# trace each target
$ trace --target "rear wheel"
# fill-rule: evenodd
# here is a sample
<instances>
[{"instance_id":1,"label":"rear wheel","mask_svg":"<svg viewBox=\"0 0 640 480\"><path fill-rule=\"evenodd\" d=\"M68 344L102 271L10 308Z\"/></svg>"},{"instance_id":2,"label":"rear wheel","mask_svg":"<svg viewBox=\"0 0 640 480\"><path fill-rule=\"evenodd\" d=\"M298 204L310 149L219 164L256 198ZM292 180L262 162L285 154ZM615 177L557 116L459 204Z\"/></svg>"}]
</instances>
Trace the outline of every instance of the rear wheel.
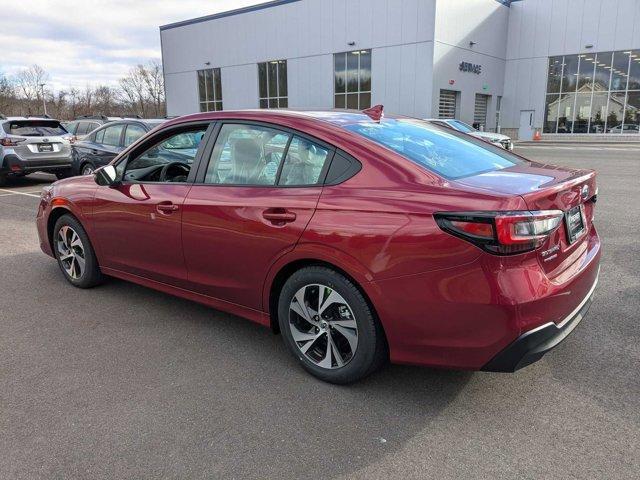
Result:
<instances>
[{"instance_id":1,"label":"rear wheel","mask_svg":"<svg viewBox=\"0 0 640 480\"><path fill-rule=\"evenodd\" d=\"M69 177L71 173L70 170L61 170L63 171L58 171L54 172L55 175L57 179L62 179L67 178Z\"/></svg>"},{"instance_id":2,"label":"rear wheel","mask_svg":"<svg viewBox=\"0 0 640 480\"><path fill-rule=\"evenodd\" d=\"M53 233L53 249L60 268L68 281L73 285L80 288L90 288L99 284L104 280L100 271L94 250L84 229L78 220L70 215L63 215L56 222Z\"/></svg>"},{"instance_id":3,"label":"rear wheel","mask_svg":"<svg viewBox=\"0 0 640 480\"><path fill-rule=\"evenodd\" d=\"M341 384L351 383L365 377L380 367L387 357L386 344L383 331L363 295L350 280L333 270L323 267L308 267L295 272L284 285L279 298L278 319L285 342L291 352L308 372L325 381Z\"/></svg>"},{"instance_id":4,"label":"rear wheel","mask_svg":"<svg viewBox=\"0 0 640 480\"><path fill-rule=\"evenodd\" d=\"M0 174L0 186L2 186L6 185L7 181L7 175L5 174Z\"/></svg>"}]
</instances>

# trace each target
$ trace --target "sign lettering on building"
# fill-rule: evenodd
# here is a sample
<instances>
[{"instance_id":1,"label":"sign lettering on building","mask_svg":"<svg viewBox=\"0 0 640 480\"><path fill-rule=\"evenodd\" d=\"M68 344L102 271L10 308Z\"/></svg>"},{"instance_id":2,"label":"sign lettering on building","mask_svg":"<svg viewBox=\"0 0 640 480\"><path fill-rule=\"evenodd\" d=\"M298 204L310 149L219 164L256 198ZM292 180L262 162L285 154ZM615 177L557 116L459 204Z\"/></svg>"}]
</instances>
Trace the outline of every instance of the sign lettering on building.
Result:
<instances>
[{"instance_id":1,"label":"sign lettering on building","mask_svg":"<svg viewBox=\"0 0 640 480\"><path fill-rule=\"evenodd\" d=\"M464 62L464 61L459 64L459 70L464 72L468 72L480 75L482 71L482 66L479 64L473 64L469 62Z\"/></svg>"}]
</instances>

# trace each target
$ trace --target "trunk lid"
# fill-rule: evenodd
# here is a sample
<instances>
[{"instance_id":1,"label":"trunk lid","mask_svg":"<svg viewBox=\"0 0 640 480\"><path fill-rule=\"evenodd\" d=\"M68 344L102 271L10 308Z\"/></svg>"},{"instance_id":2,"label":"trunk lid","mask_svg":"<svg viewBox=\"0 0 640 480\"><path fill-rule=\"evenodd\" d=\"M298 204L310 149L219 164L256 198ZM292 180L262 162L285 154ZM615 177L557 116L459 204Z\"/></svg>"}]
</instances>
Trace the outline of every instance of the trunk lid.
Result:
<instances>
[{"instance_id":1,"label":"trunk lid","mask_svg":"<svg viewBox=\"0 0 640 480\"><path fill-rule=\"evenodd\" d=\"M586 250L586 240L593 221L594 205L593 198L596 193L596 172L591 170L573 169L531 162L458 180L461 184L502 194L520 195L529 210L559 210L565 213L565 217L561 223L560 227L545 240L544 244L537 249L538 260L544 271L553 279L564 272L579 259Z\"/></svg>"}]
</instances>

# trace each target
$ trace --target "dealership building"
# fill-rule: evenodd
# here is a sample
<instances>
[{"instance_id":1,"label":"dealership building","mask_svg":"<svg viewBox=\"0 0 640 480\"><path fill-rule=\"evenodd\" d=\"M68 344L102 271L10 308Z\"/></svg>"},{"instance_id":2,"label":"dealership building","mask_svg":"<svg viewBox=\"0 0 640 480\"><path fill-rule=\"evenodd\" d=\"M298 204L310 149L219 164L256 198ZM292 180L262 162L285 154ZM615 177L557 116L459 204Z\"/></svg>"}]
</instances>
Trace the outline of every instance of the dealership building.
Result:
<instances>
[{"instance_id":1,"label":"dealership building","mask_svg":"<svg viewBox=\"0 0 640 480\"><path fill-rule=\"evenodd\" d=\"M236 10L188 20L160 27L168 115L182 115L200 111L266 108L324 109L362 109L381 103L388 112L423 118L456 118L488 131L499 131L520 139L531 139L537 129L547 136L623 139L640 139L640 0L278 0Z\"/></svg>"}]
</instances>

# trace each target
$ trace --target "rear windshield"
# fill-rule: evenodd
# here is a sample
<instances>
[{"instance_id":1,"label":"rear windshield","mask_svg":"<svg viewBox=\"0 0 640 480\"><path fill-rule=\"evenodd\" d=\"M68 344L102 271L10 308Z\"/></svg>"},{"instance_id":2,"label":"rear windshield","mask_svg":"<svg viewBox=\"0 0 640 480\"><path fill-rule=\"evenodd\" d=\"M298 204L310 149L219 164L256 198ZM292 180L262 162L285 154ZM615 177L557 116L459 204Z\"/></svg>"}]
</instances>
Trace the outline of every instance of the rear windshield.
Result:
<instances>
[{"instance_id":1,"label":"rear windshield","mask_svg":"<svg viewBox=\"0 0 640 480\"><path fill-rule=\"evenodd\" d=\"M411 119L386 119L379 122L367 122L345 125L346 129L365 137L388 148L423 167L449 179L455 179L506 168L526 162L500 148L451 129L433 125L423 121Z\"/></svg>"},{"instance_id":2,"label":"rear windshield","mask_svg":"<svg viewBox=\"0 0 640 480\"><path fill-rule=\"evenodd\" d=\"M58 121L42 120L20 120L16 121L11 121L3 123L3 129L7 134L31 137L65 135L67 132Z\"/></svg>"}]
</instances>

